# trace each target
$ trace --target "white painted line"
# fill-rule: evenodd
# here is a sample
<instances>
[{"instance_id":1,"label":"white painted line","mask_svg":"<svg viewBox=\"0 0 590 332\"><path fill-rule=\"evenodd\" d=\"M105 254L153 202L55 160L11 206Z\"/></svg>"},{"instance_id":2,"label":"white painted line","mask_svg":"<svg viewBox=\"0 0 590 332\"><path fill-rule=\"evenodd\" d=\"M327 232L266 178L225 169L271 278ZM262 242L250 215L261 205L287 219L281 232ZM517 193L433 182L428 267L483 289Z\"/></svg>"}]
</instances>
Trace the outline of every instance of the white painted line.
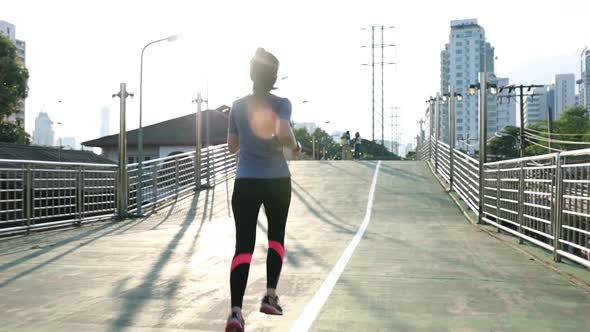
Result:
<instances>
[{"instance_id":1,"label":"white painted line","mask_svg":"<svg viewBox=\"0 0 590 332\"><path fill-rule=\"evenodd\" d=\"M357 246L364 234L370 221L377 179L381 161L378 161L373 177L370 189L365 216L363 221L353 238L342 254L340 258L312 299L295 322L290 331L293 332L304 332L308 331L312 324L319 314L323 306L327 300L349 261Z\"/></svg>"}]
</instances>

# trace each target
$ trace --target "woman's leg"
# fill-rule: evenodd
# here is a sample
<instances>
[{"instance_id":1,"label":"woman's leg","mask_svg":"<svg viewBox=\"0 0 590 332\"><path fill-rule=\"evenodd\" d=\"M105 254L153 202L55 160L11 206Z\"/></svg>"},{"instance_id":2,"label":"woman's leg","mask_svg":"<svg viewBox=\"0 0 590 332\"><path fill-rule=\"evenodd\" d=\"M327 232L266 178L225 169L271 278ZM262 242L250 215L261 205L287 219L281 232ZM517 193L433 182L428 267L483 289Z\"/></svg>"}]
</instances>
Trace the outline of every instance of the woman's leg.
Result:
<instances>
[{"instance_id":1,"label":"woman's leg","mask_svg":"<svg viewBox=\"0 0 590 332\"><path fill-rule=\"evenodd\" d=\"M236 179L232 197L232 208L234 217L236 232L236 240L235 253L232 262L230 275L231 301L232 310L239 310L241 308L248 277L250 264L255 245L256 229L258 216L262 200L260 196L260 185L259 181L251 179Z\"/></svg>"},{"instance_id":2,"label":"woman's leg","mask_svg":"<svg viewBox=\"0 0 590 332\"><path fill-rule=\"evenodd\" d=\"M279 179L273 179L269 181L269 186L268 195L263 203L265 208L268 222L268 238L267 269L267 283L268 295L275 296L275 290L277 286L282 268L285 251L284 246L285 231L291 197L291 182L290 178L283 178Z\"/></svg>"}]
</instances>

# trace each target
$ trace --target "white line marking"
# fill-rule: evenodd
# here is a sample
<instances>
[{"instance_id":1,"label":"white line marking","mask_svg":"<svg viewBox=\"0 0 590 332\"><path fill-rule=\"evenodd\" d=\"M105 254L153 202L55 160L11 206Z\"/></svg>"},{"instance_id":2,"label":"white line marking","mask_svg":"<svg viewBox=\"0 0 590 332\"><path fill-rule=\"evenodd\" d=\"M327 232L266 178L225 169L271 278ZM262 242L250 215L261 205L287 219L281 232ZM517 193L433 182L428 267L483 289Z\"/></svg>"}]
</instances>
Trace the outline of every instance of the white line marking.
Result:
<instances>
[{"instance_id":1,"label":"white line marking","mask_svg":"<svg viewBox=\"0 0 590 332\"><path fill-rule=\"evenodd\" d=\"M312 299L295 322L290 331L293 332L301 332L308 331L324 305L344 270L358 244L362 238L367 228L370 221L377 179L381 161L378 161L373 177L368 199L365 217L362 223L349 244L343 252L340 258Z\"/></svg>"}]
</instances>

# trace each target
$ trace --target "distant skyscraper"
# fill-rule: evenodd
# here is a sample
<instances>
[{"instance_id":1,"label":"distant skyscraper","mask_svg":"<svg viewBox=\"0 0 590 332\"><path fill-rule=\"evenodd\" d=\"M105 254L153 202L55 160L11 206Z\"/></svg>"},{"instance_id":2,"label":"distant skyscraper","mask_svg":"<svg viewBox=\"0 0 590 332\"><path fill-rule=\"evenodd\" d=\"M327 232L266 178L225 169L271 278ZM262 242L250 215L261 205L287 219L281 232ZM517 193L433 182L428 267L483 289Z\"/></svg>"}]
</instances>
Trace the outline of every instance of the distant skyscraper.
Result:
<instances>
[{"instance_id":1,"label":"distant skyscraper","mask_svg":"<svg viewBox=\"0 0 590 332\"><path fill-rule=\"evenodd\" d=\"M575 90L576 86L574 74L559 74L555 76L555 103L553 107L553 114L555 118L559 118L560 115L568 108L575 105Z\"/></svg>"},{"instance_id":2,"label":"distant skyscraper","mask_svg":"<svg viewBox=\"0 0 590 332\"><path fill-rule=\"evenodd\" d=\"M582 106L589 110L590 110L590 50L587 46L581 53L581 73L580 96L580 101Z\"/></svg>"},{"instance_id":3,"label":"distant skyscraper","mask_svg":"<svg viewBox=\"0 0 590 332\"><path fill-rule=\"evenodd\" d=\"M484 28L479 25L476 19L451 21L450 41L441 53L441 80L440 89L441 93L447 93L451 84L455 86L455 91L463 95L463 102L456 102L456 136L460 138L469 138L470 144L477 146L479 138L479 129L478 98L468 96L469 85L478 82L478 73L484 71L490 73L494 73L494 48L486 41ZM488 101L488 134L493 134L497 127L496 100L492 95ZM443 105L441 109L441 139L447 142L449 141L449 126L448 105Z\"/></svg>"},{"instance_id":4,"label":"distant skyscraper","mask_svg":"<svg viewBox=\"0 0 590 332\"><path fill-rule=\"evenodd\" d=\"M54 132L52 128L52 122L49 117L49 115L45 112L40 112L35 121L35 128L33 134L33 144L44 146L53 146L54 138Z\"/></svg>"},{"instance_id":5,"label":"distant skyscraper","mask_svg":"<svg viewBox=\"0 0 590 332\"><path fill-rule=\"evenodd\" d=\"M76 141L74 137L62 137L57 140L56 145L60 146L64 149L76 150L77 148Z\"/></svg>"},{"instance_id":6,"label":"distant skyscraper","mask_svg":"<svg viewBox=\"0 0 590 332\"><path fill-rule=\"evenodd\" d=\"M534 97L526 97L524 108L524 120L525 126L536 123L541 120L547 120L548 114L548 109L551 104L551 101L548 95L551 91L550 86L538 88L534 88Z\"/></svg>"},{"instance_id":7,"label":"distant skyscraper","mask_svg":"<svg viewBox=\"0 0 590 332\"><path fill-rule=\"evenodd\" d=\"M15 25L4 21L0 21L0 34L1 34L7 37L15 44L17 51L17 55L23 64L23 66L26 62L26 42L16 39L15 29ZM20 106L20 112L12 115L7 120L14 123L18 120L21 120L21 125L24 129L25 119L25 101L23 100Z\"/></svg>"},{"instance_id":8,"label":"distant skyscraper","mask_svg":"<svg viewBox=\"0 0 590 332\"><path fill-rule=\"evenodd\" d=\"M506 99L502 98L502 99L496 101L497 112L496 113L496 127L494 132L503 132L506 126L516 126L516 104L518 103L513 100ZM501 87L509 85L509 78L497 78L497 85Z\"/></svg>"},{"instance_id":9,"label":"distant skyscraper","mask_svg":"<svg viewBox=\"0 0 590 332\"><path fill-rule=\"evenodd\" d=\"M110 132L110 125L109 127L110 121L110 110L108 107L104 107L101 111L101 120L100 135L101 137L108 136Z\"/></svg>"}]
</instances>

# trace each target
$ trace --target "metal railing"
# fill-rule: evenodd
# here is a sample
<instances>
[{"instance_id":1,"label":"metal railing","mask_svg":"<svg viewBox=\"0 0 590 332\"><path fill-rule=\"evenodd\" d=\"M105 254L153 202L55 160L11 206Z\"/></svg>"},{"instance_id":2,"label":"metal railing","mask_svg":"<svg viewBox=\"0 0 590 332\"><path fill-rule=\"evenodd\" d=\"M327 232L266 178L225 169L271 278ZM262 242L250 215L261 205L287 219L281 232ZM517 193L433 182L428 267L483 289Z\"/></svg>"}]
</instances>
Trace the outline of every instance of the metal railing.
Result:
<instances>
[{"instance_id":1,"label":"metal railing","mask_svg":"<svg viewBox=\"0 0 590 332\"><path fill-rule=\"evenodd\" d=\"M474 213L479 214L481 209L482 221L517 237L522 241L527 241L550 251L554 254L554 260L559 261L564 257L590 268L590 149L572 151L487 163L480 170L479 161L454 148L452 158L448 144L436 141L433 137L422 145L419 159L431 163L436 173L448 183L452 185L451 190L455 191ZM481 207L479 200L480 195L479 180L480 173L484 176L483 201Z\"/></svg>"},{"instance_id":2,"label":"metal railing","mask_svg":"<svg viewBox=\"0 0 590 332\"><path fill-rule=\"evenodd\" d=\"M194 192L196 181L200 181L200 187L211 187L234 176L236 168L236 159L234 155L229 155L227 144L201 149L201 163L199 180L196 180L195 171L195 151L189 152L143 162L142 189L143 187L142 208L157 207L160 203ZM127 165L127 171L129 175L128 211L133 212L137 211L137 188L139 180L138 175L138 163Z\"/></svg>"},{"instance_id":3,"label":"metal railing","mask_svg":"<svg viewBox=\"0 0 590 332\"><path fill-rule=\"evenodd\" d=\"M56 227L69 224L73 225L112 216L116 207L116 183L117 169L116 165L55 162L48 162L17 160L2 160L0 162L0 234L26 232L35 229Z\"/></svg>"},{"instance_id":4,"label":"metal railing","mask_svg":"<svg viewBox=\"0 0 590 332\"><path fill-rule=\"evenodd\" d=\"M0 159L0 234L28 233L32 230L79 225L83 223L112 218L116 215L117 209L118 167L114 164L96 164L15 160ZM229 154L228 148L226 144L201 149L200 167L195 168L196 161L195 152L184 153L144 162L142 181L143 187L142 208L156 208L166 201L192 193L195 189L211 187L234 176L236 168L236 156ZM129 186L128 199L128 212L137 211L137 185L139 180L137 164L127 165L127 174ZM194 185L199 181L199 186Z\"/></svg>"}]
</instances>

